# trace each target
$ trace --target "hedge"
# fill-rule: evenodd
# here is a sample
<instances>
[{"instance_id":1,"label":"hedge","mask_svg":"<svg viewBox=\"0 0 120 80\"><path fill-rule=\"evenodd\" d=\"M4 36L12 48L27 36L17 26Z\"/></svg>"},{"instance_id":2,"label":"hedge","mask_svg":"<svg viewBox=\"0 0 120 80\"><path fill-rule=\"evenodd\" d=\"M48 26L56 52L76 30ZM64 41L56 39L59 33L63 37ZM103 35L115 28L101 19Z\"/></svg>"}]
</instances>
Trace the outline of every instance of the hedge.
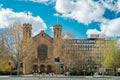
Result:
<instances>
[{"instance_id":1,"label":"hedge","mask_svg":"<svg viewBox=\"0 0 120 80\"><path fill-rule=\"evenodd\" d=\"M17 75L17 71L15 70L11 70L13 71L0 71L0 75ZM24 73L20 72L20 75Z\"/></svg>"}]
</instances>

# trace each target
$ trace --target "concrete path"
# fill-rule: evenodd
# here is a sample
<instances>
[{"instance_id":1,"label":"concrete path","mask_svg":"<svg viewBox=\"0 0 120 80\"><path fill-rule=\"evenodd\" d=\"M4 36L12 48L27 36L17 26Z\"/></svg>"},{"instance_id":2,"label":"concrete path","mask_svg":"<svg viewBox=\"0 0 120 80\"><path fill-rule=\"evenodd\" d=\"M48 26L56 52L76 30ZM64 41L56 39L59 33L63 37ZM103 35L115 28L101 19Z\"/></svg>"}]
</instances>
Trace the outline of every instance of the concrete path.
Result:
<instances>
[{"instance_id":1,"label":"concrete path","mask_svg":"<svg viewBox=\"0 0 120 80\"><path fill-rule=\"evenodd\" d=\"M0 76L0 80L120 80L120 77L112 77L98 78L94 78L90 76L83 77L81 76L40 76L42 75L38 76L29 75L25 75L23 76L18 77L14 76Z\"/></svg>"}]
</instances>

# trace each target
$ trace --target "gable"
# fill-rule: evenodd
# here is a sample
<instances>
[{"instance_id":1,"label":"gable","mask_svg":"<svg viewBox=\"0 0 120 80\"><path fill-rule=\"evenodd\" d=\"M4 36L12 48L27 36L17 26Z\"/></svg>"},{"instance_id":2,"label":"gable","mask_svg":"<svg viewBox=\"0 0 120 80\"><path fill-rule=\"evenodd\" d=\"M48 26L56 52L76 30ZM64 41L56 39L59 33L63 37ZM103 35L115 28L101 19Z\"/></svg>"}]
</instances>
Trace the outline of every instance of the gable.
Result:
<instances>
[{"instance_id":1,"label":"gable","mask_svg":"<svg viewBox=\"0 0 120 80\"><path fill-rule=\"evenodd\" d=\"M43 31L40 32L40 33L33 37L33 40L37 40L38 38L42 38L46 39L51 42L53 41L53 38L51 37Z\"/></svg>"}]
</instances>

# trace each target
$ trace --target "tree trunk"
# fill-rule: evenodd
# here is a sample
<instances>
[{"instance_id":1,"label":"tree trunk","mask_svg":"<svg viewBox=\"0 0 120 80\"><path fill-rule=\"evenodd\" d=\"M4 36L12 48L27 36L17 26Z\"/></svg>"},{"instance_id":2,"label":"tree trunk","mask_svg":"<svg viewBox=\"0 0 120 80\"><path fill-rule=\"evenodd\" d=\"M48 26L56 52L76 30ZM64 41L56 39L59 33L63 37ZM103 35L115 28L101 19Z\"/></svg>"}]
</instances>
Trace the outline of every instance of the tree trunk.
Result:
<instances>
[{"instance_id":1,"label":"tree trunk","mask_svg":"<svg viewBox=\"0 0 120 80\"><path fill-rule=\"evenodd\" d=\"M20 72L20 63L19 54L18 52L17 63L17 76L19 76Z\"/></svg>"},{"instance_id":2,"label":"tree trunk","mask_svg":"<svg viewBox=\"0 0 120 80\"><path fill-rule=\"evenodd\" d=\"M17 69L17 76L21 75L20 74L20 62L18 60Z\"/></svg>"}]
</instances>

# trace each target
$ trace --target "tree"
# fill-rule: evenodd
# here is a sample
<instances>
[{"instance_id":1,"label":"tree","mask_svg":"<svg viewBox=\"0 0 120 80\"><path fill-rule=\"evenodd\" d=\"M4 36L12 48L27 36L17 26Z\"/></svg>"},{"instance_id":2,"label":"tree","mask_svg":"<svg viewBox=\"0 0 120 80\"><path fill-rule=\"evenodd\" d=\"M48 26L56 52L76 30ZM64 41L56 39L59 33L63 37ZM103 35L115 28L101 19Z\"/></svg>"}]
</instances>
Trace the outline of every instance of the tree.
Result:
<instances>
[{"instance_id":1,"label":"tree","mask_svg":"<svg viewBox=\"0 0 120 80\"><path fill-rule=\"evenodd\" d=\"M64 51L63 50L64 54L64 63L66 67L65 66L66 70L67 71L68 71L74 68L74 69L79 70L80 70L83 65L84 65L85 61L85 53L87 52L83 51L82 51L78 48L82 47L78 44L76 44L74 38L73 40L74 37L72 33L68 31L63 35L63 41L64 47L63 45Z\"/></svg>"},{"instance_id":2,"label":"tree","mask_svg":"<svg viewBox=\"0 0 120 80\"><path fill-rule=\"evenodd\" d=\"M8 56L8 51L5 46L4 43L3 37L3 33L4 32L0 31L0 57L1 59L9 57Z\"/></svg>"},{"instance_id":3,"label":"tree","mask_svg":"<svg viewBox=\"0 0 120 80\"><path fill-rule=\"evenodd\" d=\"M110 70L111 70L110 75L113 69L113 62L115 62L114 58L115 56L115 40L107 40L104 38L97 38L95 41L95 42L94 46L92 50L93 52L93 56L96 66L97 69L99 69L99 72L103 74L105 73L105 69L108 73L108 75Z\"/></svg>"},{"instance_id":4,"label":"tree","mask_svg":"<svg viewBox=\"0 0 120 80\"><path fill-rule=\"evenodd\" d=\"M33 39L29 38L25 40L23 40L23 29L22 25L18 22L15 23L11 26L5 29L4 34L3 32L3 37L4 43L6 47L10 54L11 59L13 60L17 67L17 75L19 75L20 69L20 64L23 63L23 60L28 57L30 58L30 56L31 56L29 52L33 49L30 47L32 44L32 40Z\"/></svg>"},{"instance_id":5,"label":"tree","mask_svg":"<svg viewBox=\"0 0 120 80\"><path fill-rule=\"evenodd\" d=\"M116 46L116 40L114 39L112 40L107 42L106 47L106 49L104 49L105 53L104 54L104 60L103 64L105 68L116 68L120 67L120 62L119 64L120 59L119 54L120 56L120 53Z\"/></svg>"},{"instance_id":6,"label":"tree","mask_svg":"<svg viewBox=\"0 0 120 80\"><path fill-rule=\"evenodd\" d=\"M62 34L62 38L65 39L73 39L74 38L74 34L72 33L68 30L67 32L66 30L66 32Z\"/></svg>"},{"instance_id":7,"label":"tree","mask_svg":"<svg viewBox=\"0 0 120 80\"><path fill-rule=\"evenodd\" d=\"M117 39L114 38L111 40L106 41L105 48L103 49L104 51L103 55L102 53L103 57L103 63L102 63L104 68L108 68L109 69L110 68L114 70L114 73L116 73L118 67L119 69L120 65L120 51L118 47L116 46L117 44Z\"/></svg>"},{"instance_id":8,"label":"tree","mask_svg":"<svg viewBox=\"0 0 120 80\"><path fill-rule=\"evenodd\" d=\"M0 71L6 70L5 71L11 70L10 69L10 68L9 64L8 64L10 60L8 51L4 45L4 42L2 38L3 37L2 32L1 30L0 33Z\"/></svg>"},{"instance_id":9,"label":"tree","mask_svg":"<svg viewBox=\"0 0 120 80\"><path fill-rule=\"evenodd\" d=\"M112 68L120 68L120 50L116 50L114 60L114 67Z\"/></svg>"},{"instance_id":10,"label":"tree","mask_svg":"<svg viewBox=\"0 0 120 80\"><path fill-rule=\"evenodd\" d=\"M105 68L112 68L112 65L114 64L112 64L114 61L113 57L115 57L114 52L115 47L113 41L114 40L110 41L107 41L106 46L104 50L104 56L103 54L104 58L103 65Z\"/></svg>"},{"instance_id":11,"label":"tree","mask_svg":"<svg viewBox=\"0 0 120 80\"><path fill-rule=\"evenodd\" d=\"M115 44L115 50L114 48L115 55L114 60L115 64L114 62L116 68L120 68L120 47L119 42L118 44L116 39Z\"/></svg>"},{"instance_id":12,"label":"tree","mask_svg":"<svg viewBox=\"0 0 120 80\"><path fill-rule=\"evenodd\" d=\"M96 39L95 47L94 47L92 51L93 51L94 62L95 60L96 64L98 64L102 65L98 67L101 67L109 69L114 69L115 72L116 70L116 69L120 67L120 51L118 43L117 45L117 40L118 39L114 38L111 40L107 40L100 38L101 39Z\"/></svg>"}]
</instances>

